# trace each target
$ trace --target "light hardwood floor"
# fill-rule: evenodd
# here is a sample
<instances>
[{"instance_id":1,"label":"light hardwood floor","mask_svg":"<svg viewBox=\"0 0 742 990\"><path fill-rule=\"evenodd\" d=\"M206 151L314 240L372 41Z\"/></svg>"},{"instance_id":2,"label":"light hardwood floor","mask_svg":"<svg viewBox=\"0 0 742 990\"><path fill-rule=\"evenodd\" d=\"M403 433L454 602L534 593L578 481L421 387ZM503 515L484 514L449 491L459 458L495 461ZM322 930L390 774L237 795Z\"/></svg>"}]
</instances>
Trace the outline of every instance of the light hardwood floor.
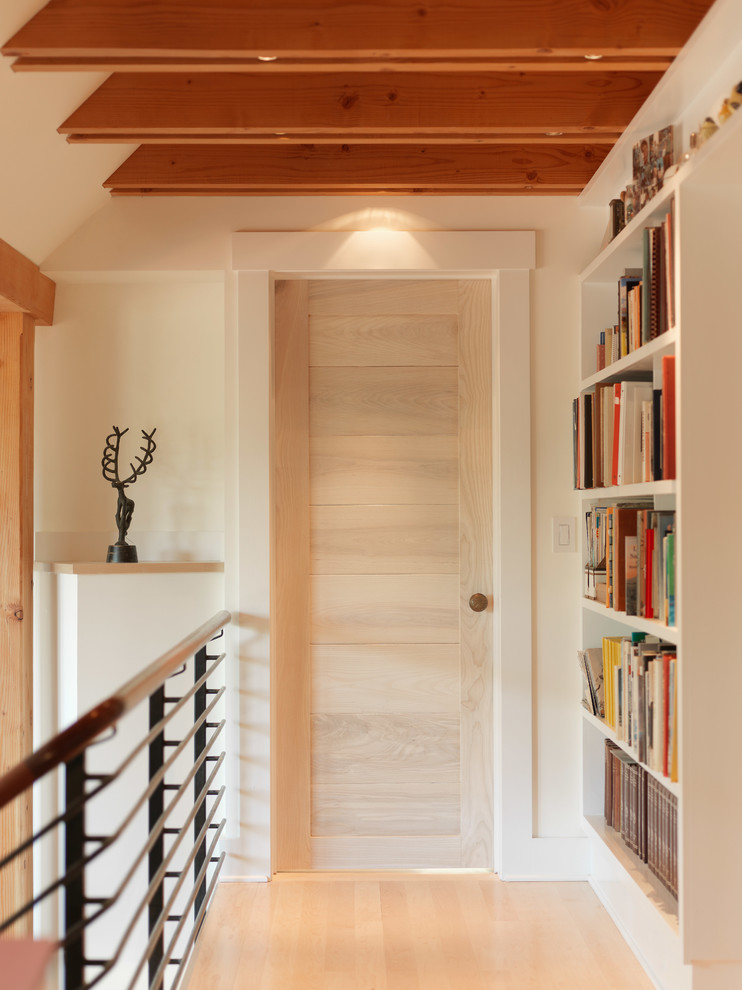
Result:
<instances>
[{"instance_id":1,"label":"light hardwood floor","mask_svg":"<svg viewBox=\"0 0 742 990\"><path fill-rule=\"evenodd\" d=\"M587 883L505 883L492 875L329 874L286 874L269 884L221 884L205 924L187 990L547 990L649 990L653 987Z\"/></svg>"}]
</instances>

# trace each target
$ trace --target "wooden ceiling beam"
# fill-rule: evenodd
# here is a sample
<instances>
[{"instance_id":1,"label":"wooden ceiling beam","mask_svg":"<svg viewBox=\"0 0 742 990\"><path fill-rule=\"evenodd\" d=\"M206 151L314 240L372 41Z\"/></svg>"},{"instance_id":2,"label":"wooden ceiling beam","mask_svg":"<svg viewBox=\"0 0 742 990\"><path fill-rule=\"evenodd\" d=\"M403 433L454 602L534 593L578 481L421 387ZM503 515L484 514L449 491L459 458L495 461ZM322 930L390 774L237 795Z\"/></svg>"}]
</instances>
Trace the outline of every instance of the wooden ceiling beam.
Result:
<instances>
[{"instance_id":1,"label":"wooden ceiling beam","mask_svg":"<svg viewBox=\"0 0 742 990\"><path fill-rule=\"evenodd\" d=\"M257 146L229 145L219 147L142 145L103 185L119 194L129 191L141 195L177 191L183 194L281 194L300 191L306 194L436 192L443 194L552 191L573 194L582 189L606 155L608 147L597 145L508 146L454 145L398 146L390 156L388 145L293 145Z\"/></svg>"},{"instance_id":2,"label":"wooden ceiling beam","mask_svg":"<svg viewBox=\"0 0 742 990\"><path fill-rule=\"evenodd\" d=\"M451 140L508 134L513 135L569 133L591 140L604 133L613 136L628 124L660 78L657 73L541 74L522 75L498 73L440 75L433 73L406 75L363 73L325 76L317 74L256 76L241 74L164 74L132 75L117 73L108 78L59 128L60 133L84 137L123 137L137 141L155 136L167 140L168 135L209 137L300 136L310 141L317 135L353 142L356 132L369 137L418 142L430 135Z\"/></svg>"},{"instance_id":3,"label":"wooden ceiling beam","mask_svg":"<svg viewBox=\"0 0 742 990\"><path fill-rule=\"evenodd\" d=\"M51 325L53 321L56 284L42 272L35 264L4 241L0 239L0 312L27 313L36 324Z\"/></svg>"},{"instance_id":4,"label":"wooden ceiling beam","mask_svg":"<svg viewBox=\"0 0 742 990\"><path fill-rule=\"evenodd\" d=\"M98 55L80 56L19 57L12 64L12 70L19 72L83 71L139 73L199 72L206 73L237 73L268 75L292 73L345 73L349 71L389 73L415 73L423 71L433 71L440 74L472 72L477 73L494 71L511 73L538 72L560 73L566 71L590 74L598 72L649 72L664 73L674 60L671 56L607 55L598 60L586 60L583 55L561 56L545 53L538 56L514 58L500 57L437 58L422 56L416 58L398 59L381 58L374 60L350 57L344 58L285 58L266 63L255 58L225 58L135 57Z\"/></svg>"},{"instance_id":5,"label":"wooden ceiling beam","mask_svg":"<svg viewBox=\"0 0 742 990\"><path fill-rule=\"evenodd\" d=\"M352 144L383 144L389 146L414 144L479 145L565 144L584 145L587 140L592 144L613 145L620 136L620 131L597 129L589 134L581 132L546 135L542 132L494 131L488 134L434 133L418 130L401 134L352 132ZM73 133L67 134L67 142L74 144L137 144L206 145L218 146L229 145L336 144L343 138L337 134L323 134L300 132L278 135L274 132L265 131L247 135L229 136L194 132L187 135L153 132L147 134L122 132L110 135L103 134Z\"/></svg>"},{"instance_id":6,"label":"wooden ceiling beam","mask_svg":"<svg viewBox=\"0 0 742 990\"><path fill-rule=\"evenodd\" d=\"M135 0L51 0L3 48L4 55L44 57L126 56L131 57L238 57L277 56L282 58L333 57L443 57L613 54L675 56L711 4L711 0L623 0L617 3L570 0L439 0L315 0L159 0L156 4Z\"/></svg>"},{"instance_id":7,"label":"wooden ceiling beam","mask_svg":"<svg viewBox=\"0 0 742 990\"><path fill-rule=\"evenodd\" d=\"M351 186L326 187L319 191L315 188L294 187L273 192L249 187L225 188L219 190L183 187L176 190L143 188L110 189L111 197L205 197L216 196L225 197L278 195L282 198L289 196L383 196L395 195L414 196L491 196L496 195L519 196L577 196L581 190L582 186L565 184L552 187L546 186L533 189L516 186L497 186L469 187L462 189L410 186L401 186L390 189L370 189L363 187L355 188Z\"/></svg>"}]
</instances>

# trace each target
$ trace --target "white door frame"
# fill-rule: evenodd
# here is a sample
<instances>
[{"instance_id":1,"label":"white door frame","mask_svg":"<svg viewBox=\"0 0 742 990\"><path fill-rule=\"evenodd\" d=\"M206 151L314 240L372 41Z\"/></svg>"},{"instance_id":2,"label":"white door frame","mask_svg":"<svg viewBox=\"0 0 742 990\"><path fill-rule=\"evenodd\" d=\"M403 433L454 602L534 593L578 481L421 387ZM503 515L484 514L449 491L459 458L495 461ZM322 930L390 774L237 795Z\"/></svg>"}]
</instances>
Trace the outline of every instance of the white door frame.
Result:
<instances>
[{"instance_id":1,"label":"white door frame","mask_svg":"<svg viewBox=\"0 0 742 990\"><path fill-rule=\"evenodd\" d=\"M235 615L230 672L230 834L241 866L228 871L254 877L270 875L269 670L269 524L270 346L274 279L279 277L490 278L492 282L494 618L493 669L494 678L495 860L491 866L505 879L570 878L587 875L586 842L580 838L536 838L533 834L533 753L531 582L530 385L530 270L535 268L535 231L461 231L417 232L376 230L353 232L242 232L232 235L234 277L228 285L226 359L227 476L225 562L227 605Z\"/></svg>"}]
</instances>

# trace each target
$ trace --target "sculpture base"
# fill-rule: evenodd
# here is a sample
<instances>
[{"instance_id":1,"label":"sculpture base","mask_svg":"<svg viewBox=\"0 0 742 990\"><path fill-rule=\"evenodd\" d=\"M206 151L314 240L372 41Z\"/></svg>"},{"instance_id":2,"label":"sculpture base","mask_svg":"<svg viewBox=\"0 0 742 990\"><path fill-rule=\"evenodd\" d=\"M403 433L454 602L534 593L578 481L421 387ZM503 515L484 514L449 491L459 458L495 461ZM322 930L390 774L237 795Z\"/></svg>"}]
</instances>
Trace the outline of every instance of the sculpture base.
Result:
<instances>
[{"instance_id":1,"label":"sculpture base","mask_svg":"<svg viewBox=\"0 0 742 990\"><path fill-rule=\"evenodd\" d=\"M113 545L109 545L106 560L106 562L121 563L134 563L138 562L137 550L135 545L123 544L118 543Z\"/></svg>"}]
</instances>

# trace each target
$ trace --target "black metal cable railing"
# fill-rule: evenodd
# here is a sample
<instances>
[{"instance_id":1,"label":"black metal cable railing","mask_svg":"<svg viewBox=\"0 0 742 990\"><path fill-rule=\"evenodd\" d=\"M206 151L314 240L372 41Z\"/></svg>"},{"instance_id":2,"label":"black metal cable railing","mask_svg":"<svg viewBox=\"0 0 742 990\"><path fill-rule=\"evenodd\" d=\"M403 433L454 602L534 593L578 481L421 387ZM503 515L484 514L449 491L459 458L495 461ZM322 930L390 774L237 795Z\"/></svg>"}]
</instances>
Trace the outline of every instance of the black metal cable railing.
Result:
<instances>
[{"instance_id":1,"label":"black metal cable railing","mask_svg":"<svg viewBox=\"0 0 742 990\"><path fill-rule=\"evenodd\" d=\"M177 990L214 891L225 855L218 848L224 827L223 799L224 686L212 686L222 677L225 654L211 655L208 645L221 637L231 618L228 612L220 613L0 779L0 810L49 776L60 774L61 808L0 860L0 880L24 858L28 862L44 846L46 856L40 868L36 863L32 894L0 919L0 937L33 918L35 930L59 943L62 990L116 987L126 990ZM191 669L193 685L178 689ZM113 761L115 769L99 770ZM147 699L146 725L142 720Z\"/></svg>"}]
</instances>

